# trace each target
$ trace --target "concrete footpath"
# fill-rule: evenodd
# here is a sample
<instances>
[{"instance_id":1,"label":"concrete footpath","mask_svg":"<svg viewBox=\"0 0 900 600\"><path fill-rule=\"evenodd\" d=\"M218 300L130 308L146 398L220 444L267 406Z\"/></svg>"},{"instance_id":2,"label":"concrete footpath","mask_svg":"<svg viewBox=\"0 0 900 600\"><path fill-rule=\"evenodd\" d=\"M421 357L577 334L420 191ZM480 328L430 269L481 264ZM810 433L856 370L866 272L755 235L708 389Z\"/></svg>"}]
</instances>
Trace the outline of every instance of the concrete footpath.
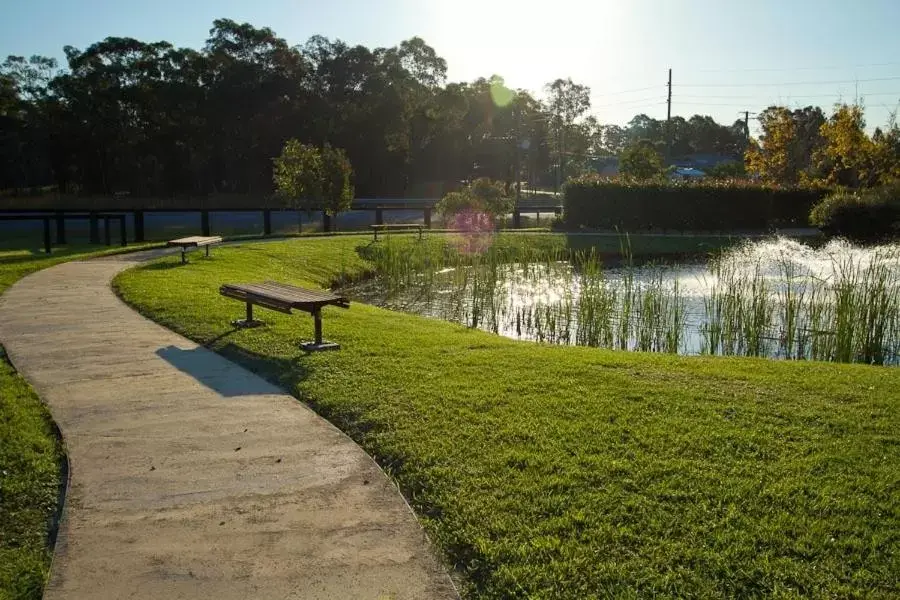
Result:
<instances>
[{"instance_id":1,"label":"concrete footpath","mask_svg":"<svg viewBox=\"0 0 900 600\"><path fill-rule=\"evenodd\" d=\"M28 276L0 296L0 339L14 364L48 405L64 436L70 463L70 483L45 598L225 599L363 599L384 600L457 598L451 579L436 559L423 531L397 489L360 447L293 397L233 363L145 319L122 303L110 289L110 281L120 271L155 255L157 251L59 265Z\"/></svg>"}]
</instances>

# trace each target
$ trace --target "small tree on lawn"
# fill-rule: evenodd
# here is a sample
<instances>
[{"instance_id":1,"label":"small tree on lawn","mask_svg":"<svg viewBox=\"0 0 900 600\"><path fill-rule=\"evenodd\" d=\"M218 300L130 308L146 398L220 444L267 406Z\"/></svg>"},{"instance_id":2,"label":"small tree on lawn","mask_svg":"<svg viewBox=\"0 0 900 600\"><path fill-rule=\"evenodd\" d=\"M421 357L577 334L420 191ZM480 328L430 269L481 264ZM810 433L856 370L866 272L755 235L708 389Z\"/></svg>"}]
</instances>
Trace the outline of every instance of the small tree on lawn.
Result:
<instances>
[{"instance_id":1,"label":"small tree on lawn","mask_svg":"<svg viewBox=\"0 0 900 600\"><path fill-rule=\"evenodd\" d=\"M512 211L514 204L514 198L506 195L503 183L486 178L479 178L462 190L445 195L436 206L436 210L441 214L445 222L454 224L457 229L482 228L489 225L493 226L496 219Z\"/></svg>"},{"instance_id":2,"label":"small tree on lawn","mask_svg":"<svg viewBox=\"0 0 900 600\"><path fill-rule=\"evenodd\" d=\"M273 178L277 194L289 201L293 207L309 212L313 210L322 210L325 214L324 224L326 231L330 229L330 217L349 208L353 198L353 188L350 182L352 174L352 167L343 150L326 144L323 149L300 143L296 138L287 141L280 156L274 159Z\"/></svg>"},{"instance_id":3,"label":"small tree on lawn","mask_svg":"<svg viewBox=\"0 0 900 600\"><path fill-rule=\"evenodd\" d=\"M348 210L352 203L354 192L351 182L352 172L352 166L343 149L330 147L327 143L321 151L323 209L327 214L332 215Z\"/></svg>"},{"instance_id":4,"label":"small tree on lawn","mask_svg":"<svg viewBox=\"0 0 900 600\"><path fill-rule=\"evenodd\" d=\"M285 199L295 208L308 211L322 208L323 190L323 161L319 149L311 145L305 145L294 139L290 139L285 144L280 156L274 159L273 178L277 195Z\"/></svg>"}]
</instances>

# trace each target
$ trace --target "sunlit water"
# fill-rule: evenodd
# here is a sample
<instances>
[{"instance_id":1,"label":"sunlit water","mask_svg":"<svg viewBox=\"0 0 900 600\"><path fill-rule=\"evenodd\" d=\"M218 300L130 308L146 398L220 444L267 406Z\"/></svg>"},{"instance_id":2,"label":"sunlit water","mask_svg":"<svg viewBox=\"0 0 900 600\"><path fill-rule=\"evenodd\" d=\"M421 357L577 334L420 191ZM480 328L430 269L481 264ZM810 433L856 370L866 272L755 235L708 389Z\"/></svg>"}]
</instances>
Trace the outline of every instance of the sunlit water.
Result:
<instances>
[{"instance_id":1,"label":"sunlit water","mask_svg":"<svg viewBox=\"0 0 900 600\"><path fill-rule=\"evenodd\" d=\"M606 266L600 273L564 262L524 265L511 263L490 271L471 267L444 268L413 284L388 292L384 279L377 278L359 283L346 290L353 296L388 308L445 319L513 338L552 343L693 354L709 353L834 360L897 364L900 345L900 245L859 248L838 240L816 249L783 237L744 245L725 254L716 262L699 261L678 265ZM851 285L876 291L856 294L852 311L836 307L847 302L836 290ZM847 322L847 314L854 314L861 323ZM878 285L866 279L880 273ZM853 346L853 350L842 350L841 344Z\"/></svg>"}]
</instances>

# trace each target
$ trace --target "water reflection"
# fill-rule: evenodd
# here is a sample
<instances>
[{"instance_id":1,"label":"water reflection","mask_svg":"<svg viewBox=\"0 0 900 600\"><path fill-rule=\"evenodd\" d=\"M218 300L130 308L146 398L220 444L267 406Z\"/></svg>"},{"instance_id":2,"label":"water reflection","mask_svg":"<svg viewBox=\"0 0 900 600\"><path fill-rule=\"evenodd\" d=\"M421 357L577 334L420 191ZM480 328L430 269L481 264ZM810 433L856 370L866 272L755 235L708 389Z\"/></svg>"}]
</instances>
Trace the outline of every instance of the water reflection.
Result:
<instances>
[{"instance_id":1,"label":"water reflection","mask_svg":"<svg viewBox=\"0 0 900 600\"><path fill-rule=\"evenodd\" d=\"M784 238L748 243L706 263L609 267L590 255L578 255L570 259L503 263L487 260L445 264L410 257L419 269L413 277L393 278L386 266L375 278L353 285L347 292L365 301L394 309L445 319L510 337L549 343L586 345L631 350L761 356L886 364L897 364L900 350L900 245L860 248L837 240L817 249Z\"/></svg>"}]
</instances>

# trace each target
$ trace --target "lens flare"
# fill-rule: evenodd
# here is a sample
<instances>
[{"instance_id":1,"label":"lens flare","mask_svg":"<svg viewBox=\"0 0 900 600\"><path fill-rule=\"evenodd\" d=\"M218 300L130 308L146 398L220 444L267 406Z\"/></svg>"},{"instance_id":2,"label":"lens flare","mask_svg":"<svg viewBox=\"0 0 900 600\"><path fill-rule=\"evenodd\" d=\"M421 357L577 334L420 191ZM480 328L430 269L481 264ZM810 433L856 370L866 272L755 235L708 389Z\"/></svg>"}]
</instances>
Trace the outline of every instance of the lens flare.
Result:
<instances>
[{"instance_id":1,"label":"lens flare","mask_svg":"<svg viewBox=\"0 0 900 600\"><path fill-rule=\"evenodd\" d=\"M491 215L485 212L473 209L466 209L456 214L453 218L453 228L463 234L458 237L458 251L467 254L477 254L486 251L490 246L493 240L494 223Z\"/></svg>"},{"instance_id":2,"label":"lens flare","mask_svg":"<svg viewBox=\"0 0 900 600\"><path fill-rule=\"evenodd\" d=\"M497 107L504 107L510 104L514 97L514 92L505 86L503 79L496 77L490 81L490 93L492 100Z\"/></svg>"}]
</instances>

